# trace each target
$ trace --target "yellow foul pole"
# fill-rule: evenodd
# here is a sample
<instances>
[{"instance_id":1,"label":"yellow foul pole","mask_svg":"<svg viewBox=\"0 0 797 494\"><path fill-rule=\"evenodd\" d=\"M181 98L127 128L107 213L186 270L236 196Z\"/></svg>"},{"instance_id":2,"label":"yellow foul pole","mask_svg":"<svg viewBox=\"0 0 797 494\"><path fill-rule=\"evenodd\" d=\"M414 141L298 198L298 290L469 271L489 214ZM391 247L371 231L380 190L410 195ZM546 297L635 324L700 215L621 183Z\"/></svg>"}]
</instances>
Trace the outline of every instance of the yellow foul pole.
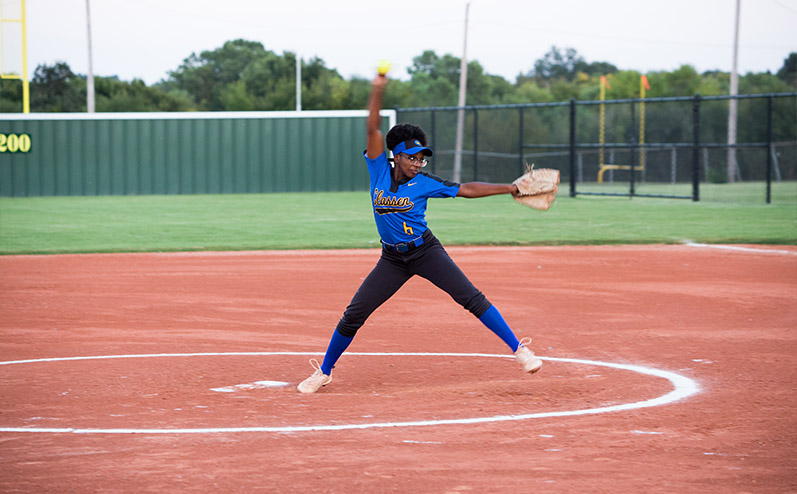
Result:
<instances>
[{"instance_id":1,"label":"yellow foul pole","mask_svg":"<svg viewBox=\"0 0 797 494\"><path fill-rule=\"evenodd\" d=\"M600 76L600 109L599 132L599 141L600 145L599 150L599 165L602 169L604 165L604 154L605 132L605 91L607 87L611 89L606 76Z\"/></svg>"},{"instance_id":2,"label":"yellow foul pole","mask_svg":"<svg viewBox=\"0 0 797 494\"><path fill-rule=\"evenodd\" d=\"M640 118L639 141L640 145L645 143L645 104L646 90L650 89L646 75L642 75L640 79ZM640 159L639 168L644 171L645 161L645 150L644 147L640 149L639 161Z\"/></svg>"}]
</instances>

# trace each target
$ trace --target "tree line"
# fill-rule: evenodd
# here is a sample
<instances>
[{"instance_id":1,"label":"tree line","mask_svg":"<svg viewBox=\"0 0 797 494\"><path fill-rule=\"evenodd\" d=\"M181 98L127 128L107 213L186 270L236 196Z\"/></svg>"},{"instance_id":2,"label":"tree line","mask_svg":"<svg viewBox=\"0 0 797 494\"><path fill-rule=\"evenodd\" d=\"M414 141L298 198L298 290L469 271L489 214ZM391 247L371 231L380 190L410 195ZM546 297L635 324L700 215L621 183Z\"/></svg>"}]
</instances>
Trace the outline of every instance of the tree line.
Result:
<instances>
[{"instance_id":1,"label":"tree line","mask_svg":"<svg viewBox=\"0 0 797 494\"><path fill-rule=\"evenodd\" d=\"M292 110L296 108L295 52L276 54L258 42L239 39L226 42L220 48L191 54L161 82L149 86L141 80L123 81L116 77L95 76L95 107L98 112L251 111ZM514 82L487 73L477 60L468 62L467 105L486 105L599 99L600 76L607 76L611 86L606 99L634 98L639 96L640 72L620 69L608 62L588 62L572 48L561 49L554 46L527 71L519 73ZM441 55L429 50L414 58L408 72L409 80L393 80L384 100L384 107L407 107L456 106L461 58L449 54ZM318 57L302 61L302 108L306 110L364 109L370 88L370 79L356 77L347 80ZM32 112L86 112L86 76L74 73L66 62L58 62L52 65L39 64L30 83L30 106ZM650 86L647 97L729 94L730 74L719 71L699 73L691 66L684 65L674 70L646 73ZM785 58L783 66L775 73L748 73L739 77L739 94L791 92L797 90L797 52L792 52ZM4 80L0 86L0 112L21 112L22 84L16 80Z\"/></svg>"}]
</instances>

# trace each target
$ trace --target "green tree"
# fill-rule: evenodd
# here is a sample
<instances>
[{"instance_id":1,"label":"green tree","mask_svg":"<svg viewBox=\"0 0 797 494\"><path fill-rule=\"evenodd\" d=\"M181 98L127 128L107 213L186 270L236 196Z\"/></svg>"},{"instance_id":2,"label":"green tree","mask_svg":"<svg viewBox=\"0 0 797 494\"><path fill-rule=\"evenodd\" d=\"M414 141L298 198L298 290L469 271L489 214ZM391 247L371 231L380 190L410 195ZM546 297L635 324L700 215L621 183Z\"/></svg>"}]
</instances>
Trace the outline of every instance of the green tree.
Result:
<instances>
[{"instance_id":1,"label":"green tree","mask_svg":"<svg viewBox=\"0 0 797 494\"><path fill-rule=\"evenodd\" d=\"M240 80L225 84L219 95L220 102L226 111L247 111L256 109L256 104L252 95L248 93L245 82Z\"/></svg>"},{"instance_id":2,"label":"green tree","mask_svg":"<svg viewBox=\"0 0 797 494\"><path fill-rule=\"evenodd\" d=\"M575 63L574 68L576 74L581 73L585 74L588 76L615 74L614 73L618 72L618 68L613 64L606 62L594 62L588 63L585 61L579 61Z\"/></svg>"},{"instance_id":3,"label":"green tree","mask_svg":"<svg viewBox=\"0 0 797 494\"><path fill-rule=\"evenodd\" d=\"M416 75L426 74L432 79L444 79L454 87L458 87L459 83L459 79L461 59L449 54L444 55L440 57L433 50L428 50L423 52L420 56L413 58L413 65L407 70L413 79Z\"/></svg>"},{"instance_id":4,"label":"green tree","mask_svg":"<svg viewBox=\"0 0 797 494\"><path fill-rule=\"evenodd\" d=\"M772 93L787 92L795 90L789 84L789 83L778 76L768 73L749 73L739 78L739 90L740 94L755 94Z\"/></svg>"},{"instance_id":5,"label":"green tree","mask_svg":"<svg viewBox=\"0 0 797 494\"><path fill-rule=\"evenodd\" d=\"M540 80L548 81L558 79L573 80L577 71L576 67L581 66L585 63L583 58L572 48L567 48L561 51L557 46L552 46L552 48L541 58L534 63L533 72L529 75Z\"/></svg>"},{"instance_id":6,"label":"green tree","mask_svg":"<svg viewBox=\"0 0 797 494\"><path fill-rule=\"evenodd\" d=\"M44 64L39 65L35 70L30 86L31 112L78 112L86 110L86 104L85 81L74 74L68 64L64 62L58 62L51 66Z\"/></svg>"},{"instance_id":7,"label":"green tree","mask_svg":"<svg viewBox=\"0 0 797 494\"><path fill-rule=\"evenodd\" d=\"M227 42L219 49L203 52L199 55L193 54L175 71L170 73L170 80L165 83L166 88L182 90L192 97L201 110L293 110L296 106L296 53L286 52L280 55L265 49L261 43L238 39ZM302 63L302 108L310 110L345 109L351 105L350 83L342 78L335 70L326 67L324 61L317 57Z\"/></svg>"},{"instance_id":8,"label":"green tree","mask_svg":"<svg viewBox=\"0 0 797 494\"><path fill-rule=\"evenodd\" d=\"M23 111L22 102L22 81L9 79L0 80L0 113L20 113Z\"/></svg>"},{"instance_id":9,"label":"green tree","mask_svg":"<svg viewBox=\"0 0 797 494\"><path fill-rule=\"evenodd\" d=\"M165 80L150 87L140 80L122 81L115 77L95 77L97 111L292 110L296 106L295 53L278 54L265 49L262 43L238 39L225 42L221 47L192 54ZM635 98L639 96L640 73L632 70L622 71L609 62L589 62L574 49L553 47L526 74L520 73L512 84L500 76L488 74L477 60L468 62L467 105L481 105L598 99L601 75L609 75L612 86L606 99ZM430 49L414 58L409 70L410 81L393 80L383 102L386 107L405 107L453 106L457 105L461 59L451 54L439 55ZM370 91L370 79L358 78L347 80L318 57L302 62L302 107L309 110L364 108ZM31 111L85 111L86 79L74 73L66 63L59 62L51 66L39 65L31 82ZM647 75L651 88L647 93L648 97L670 96L723 95L729 91L729 73L715 71L699 74L692 66L684 65L673 71L652 72ZM797 53L792 52L784 61L783 67L774 75L769 73L747 74L740 78L740 93L762 93L794 91L797 86ZM21 110L21 82L4 80L0 87L0 112L17 112ZM660 121L676 125L686 111L676 109L671 117L662 112ZM704 106L705 115L718 114L712 120L721 120L722 104ZM714 133L706 126L705 135L721 135L719 123Z\"/></svg>"},{"instance_id":10,"label":"green tree","mask_svg":"<svg viewBox=\"0 0 797 494\"><path fill-rule=\"evenodd\" d=\"M535 80L527 78L521 80L519 77L519 82L514 86L514 90L507 100L508 103L537 103L554 102L554 96L548 88L540 86Z\"/></svg>"},{"instance_id":11,"label":"green tree","mask_svg":"<svg viewBox=\"0 0 797 494\"><path fill-rule=\"evenodd\" d=\"M412 76L410 83L411 87L411 91L408 99L402 102L401 106L417 107L432 106L453 106L457 104L458 100L458 87L453 84L444 78L436 78L426 73L419 73Z\"/></svg>"},{"instance_id":12,"label":"green tree","mask_svg":"<svg viewBox=\"0 0 797 494\"><path fill-rule=\"evenodd\" d=\"M167 84L167 89L174 87L185 91L191 96L198 107L207 110L223 110L222 94L227 86L240 80L246 68L256 60L265 58L268 54L261 43L240 39L226 42L222 47L211 51L203 51L198 55L194 53L189 56L177 70L170 72L170 80L171 84Z\"/></svg>"},{"instance_id":13,"label":"green tree","mask_svg":"<svg viewBox=\"0 0 797 494\"><path fill-rule=\"evenodd\" d=\"M459 85L461 65L461 58L448 54L439 57L434 51L428 50L421 55L413 59L413 65L407 70L411 76L411 93L409 106L417 107L426 106L452 106L458 104ZM469 61L467 71L467 84L466 105L479 105L503 103L511 99L511 94L514 90L511 84L501 77L486 74L484 69L478 61Z\"/></svg>"},{"instance_id":14,"label":"green tree","mask_svg":"<svg viewBox=\"0 0 797 494\"><path fill-rule=\"evenodd\" d=\"M745 124L739 126L738 141L755 141L760 142L766 140L766 100L762 99L755 100L741 100L739 106L738 121ZM795 89L789 83L778 76L770 73L749 73L739 79L739 94L759 94L776 93L793 91ZM794 140L796 135L797 119L795 119L795 100L773 100L773 139L778 140Z\"/></svg>"},{"instance_id":15,"label":"green tree","mask_svg":"<svg viewBox=\"0 0 797 494\"><path fill-rule=\"evenodd\" d=\"M263 110L290 110L295 109L296 101L295 68L296 58L295 54L288 52L281 56L266 50L262 55L251 61L242 72L241 79L244 83L246 92L254 98L254 106L250 109ZM303 70L303 80L305 75Z\"/></svg>"},{"instance_id":16,"label":"green tree","mask_svg":"<svg viewBox=\"0 0 797 494\"><path fill-rule=\"evenodd\" d=\"M148 87L142 80L136 79L131 82L122 81L115 77L95 77L95 103L97 112L117 112L184 111L192 109L190 100L178 94L169 94L156 86Z\"/></svg>"},{"instance_id":17,"label":"green tree","mask_svg":"<svg viewBox=\"0 0 797 494\"><path fill-rule=\"evenodd\" d=\"M413 65L407 70L411 77L410 83L411 89L408 99L401 103L401 106L417 107L432 106L455 106L458 101L458 95L460 60L450 55L440 57L434 51L428 50L413 59Z\"/></svg>"},{"instance_id":18,"label":"green tree","mask_svg":"<svg viewBox=\"0 0 797 494\"><path fill-rule=\"evenodd\" d=\"M302 108L310 110L343 109L348 109L350 84L341 77L336 70L327 68L322 60L316 57L303 65L302 74Z\"/></svg>"},{"instance_id":19,"label":"green tree","mask_svg":"<svg viewBox=\"0 0 797 494\"><path fill-rule=\"evenodd\" d=\"M552 82L560 80L571 82L578 80L579 73L588 76L612 74L618 71L617 67L607 62L588 62L573 48L561 49L553 45L548 52L534 63L533 70L527 74L525 78L533 78L540 82Z\"/></svg>"},{"instance_id":20,"label":"green tree","mask_svg":"<svg viewBox=\"0 0 797 494\"><path fill-rule=\"evenodd\" d=\"M797 90L797 52L791 52L784 62L783 66L778 71L776 75L790 86L791 91Z\"/></svg>"},{"instance_id":21,"label":"green tree","mask_svg":"<svg viewBox=\"0 0 797 494\"><path fill-rule=\"evenodd\" d=\"M692 96L698 93L701 85L701 77L694 67L687 65L683 65L673 72L654 72L647 75L651 86L650 97L666 96Z\"/></svg>"},{"instance_id":22,"label":"green tree","mask_svg":"<svg viewBox=\"0 0 797 494\"><path fill-rule=\"evenodd\" d=\"M355 77L349 82L348 101L345 108L352 109L364 109L367 103L367 99L370 93L371 85L370 80L359 77ZM396 101L401 100L404 96L400 95L405 84L398 80L391 80L389 90L383 97L383 107L390 108L396 105Z\"/></svg>"}]
</instances>

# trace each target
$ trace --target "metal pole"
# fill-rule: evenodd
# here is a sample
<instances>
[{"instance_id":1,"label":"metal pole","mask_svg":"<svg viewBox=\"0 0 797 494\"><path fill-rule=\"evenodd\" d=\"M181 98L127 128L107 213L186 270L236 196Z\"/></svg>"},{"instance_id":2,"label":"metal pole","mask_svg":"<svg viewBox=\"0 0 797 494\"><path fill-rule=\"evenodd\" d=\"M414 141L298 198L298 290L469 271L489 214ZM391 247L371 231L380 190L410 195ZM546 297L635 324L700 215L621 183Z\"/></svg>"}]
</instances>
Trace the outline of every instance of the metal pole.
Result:
<instances>
[{"instance_id":1,"label":"metal pole","mask_svg":"<svg viewBox=\"0 0 797 494\"><path fill-rule=\"evenodd\" d=\"M739 19L740 15L740 0L736 0L736 10L732 67L730 83L730 93L728 125L727 179L728 183L734 183L737 173L736 146L737 130L737 105L738 101L736 97L738 93L738 72L737 68L738 54Z\"/></svg>"},{"instance_id":2,"label":"metal pole","mask_svg":"<svg viewBox=\"0 0 797 494\"><path fill-rule=\"evenodd\" d=\"M772 161L772 154L770 151L772 144L772 98L770 95L767 99L767 142L766 153L767 157L766 164L766 203L771 204L771 183Z\"/></svg>"},{"instance_id":3,"label":"metal pole","mask_svg":"<svg viewBox=\"0 0 797 494\"><path fill-rule=\"evenodd\" d=\"M630 198L633 198L635 191L635 169L637 168L635 164L636 156L638 152L637 146L637 142L635 134L636 121L635 114L635 105L632 101L630 105L630 134L631 141L630 164L629 170L630 176Z\"/></svg>"},{"instance_id":4,"label":"metal pole","mask_svg":"<svg viewBox=\"0 0 797 494\"><path fill-rule=\"evenodd\" d=\"M694 96L693 107L693 151L692 155L693 189L693 201L699 201L699 171L700 149L700 109L701 97L699 93Z\"/></svg>"},{"instance_id":5,"label":"metal pole","mask_svg":"<svg viewBox=\"0 0 797 494\"><path fill-rule=\"evenodd\" d=\"M92 44L90 13L90 0L86 0L86 15L87 27L88 49L88 63L87 86L87 113L95 113L95 93L94 82Z\"/></svg>"},{"instance_id":6,"label":"metal pole","mask_svg":"<svg viewBox=\"0 0 797 494\"><path fill-rule=\"evenodd\" d=\"M576 169L575 171L576 163L576 103L574 98L570 98L570 147L569 151L570 165L570 197L576 197Z\"/></svg>"},{"instance_id":7,"label":"metal pole","mask_svg":"<svg viewBox=\"0 0 797 494\"><path fill-rule=\"evenodd\" d=\"M523 107L519 107L519 141L518 145L519 163L519 170L521 175L525 172L524 153L523 140L524 142L524 111Z\"/></svg>"},{"instance_id":8,"label":"metal pole","mask_svg":"<svg viewBox=\"0 0 797 494\"><path fill-rule=\"evenodd\" d=\"M474 129L473 136L473 149L474 147L473 155L474 181L478 181L478 110L474 109L473 112Z\"/></svg>"},{"instance_id":9,"label":"metal pole","mask_svg":"<svg viewBox=\"0 0 797 494\"><path fill-rule=\"evenodd\" d=\"M470 3L469 1L466 5L463 51L463 55L461 60L460 73L458 103L459 108L457 122L455 154L453 177L453 182L460 182L461 178L462 156L464 125L464 108L466 101L467 71L467 38L468 18Z\"/></svg>"},{"instance_id":10,"label":"metal pole","mask_svg":"<svg viewBox=\"0 0 797 494\"><path fill-rule=\"evenodd\" d=\"M302 111L302 79L301 68L302 60L300 55L297 50L296 59L296 77L295 75L296 83L296 112Z\"/></svg>"}]
</instances>

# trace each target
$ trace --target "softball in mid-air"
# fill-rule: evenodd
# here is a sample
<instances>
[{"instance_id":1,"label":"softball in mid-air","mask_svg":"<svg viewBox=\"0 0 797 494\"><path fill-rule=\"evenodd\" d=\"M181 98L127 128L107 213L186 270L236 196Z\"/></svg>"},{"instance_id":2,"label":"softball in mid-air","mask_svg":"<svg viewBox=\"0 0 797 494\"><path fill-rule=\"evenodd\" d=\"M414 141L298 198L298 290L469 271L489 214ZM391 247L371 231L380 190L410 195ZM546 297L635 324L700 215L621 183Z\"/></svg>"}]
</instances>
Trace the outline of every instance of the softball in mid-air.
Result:
<instances>
[{"instance_id":1,"label":"softball in mid-air","mask_svg":"<svg viewBox=\"0 0 797 494\"><path fill-rule=\"evenodd\" d=\"M379 76L383 76L387 74L391 67L391 63L385 60L381 60L378 65L377 69Z\"/></svg>"}]
</instances>

